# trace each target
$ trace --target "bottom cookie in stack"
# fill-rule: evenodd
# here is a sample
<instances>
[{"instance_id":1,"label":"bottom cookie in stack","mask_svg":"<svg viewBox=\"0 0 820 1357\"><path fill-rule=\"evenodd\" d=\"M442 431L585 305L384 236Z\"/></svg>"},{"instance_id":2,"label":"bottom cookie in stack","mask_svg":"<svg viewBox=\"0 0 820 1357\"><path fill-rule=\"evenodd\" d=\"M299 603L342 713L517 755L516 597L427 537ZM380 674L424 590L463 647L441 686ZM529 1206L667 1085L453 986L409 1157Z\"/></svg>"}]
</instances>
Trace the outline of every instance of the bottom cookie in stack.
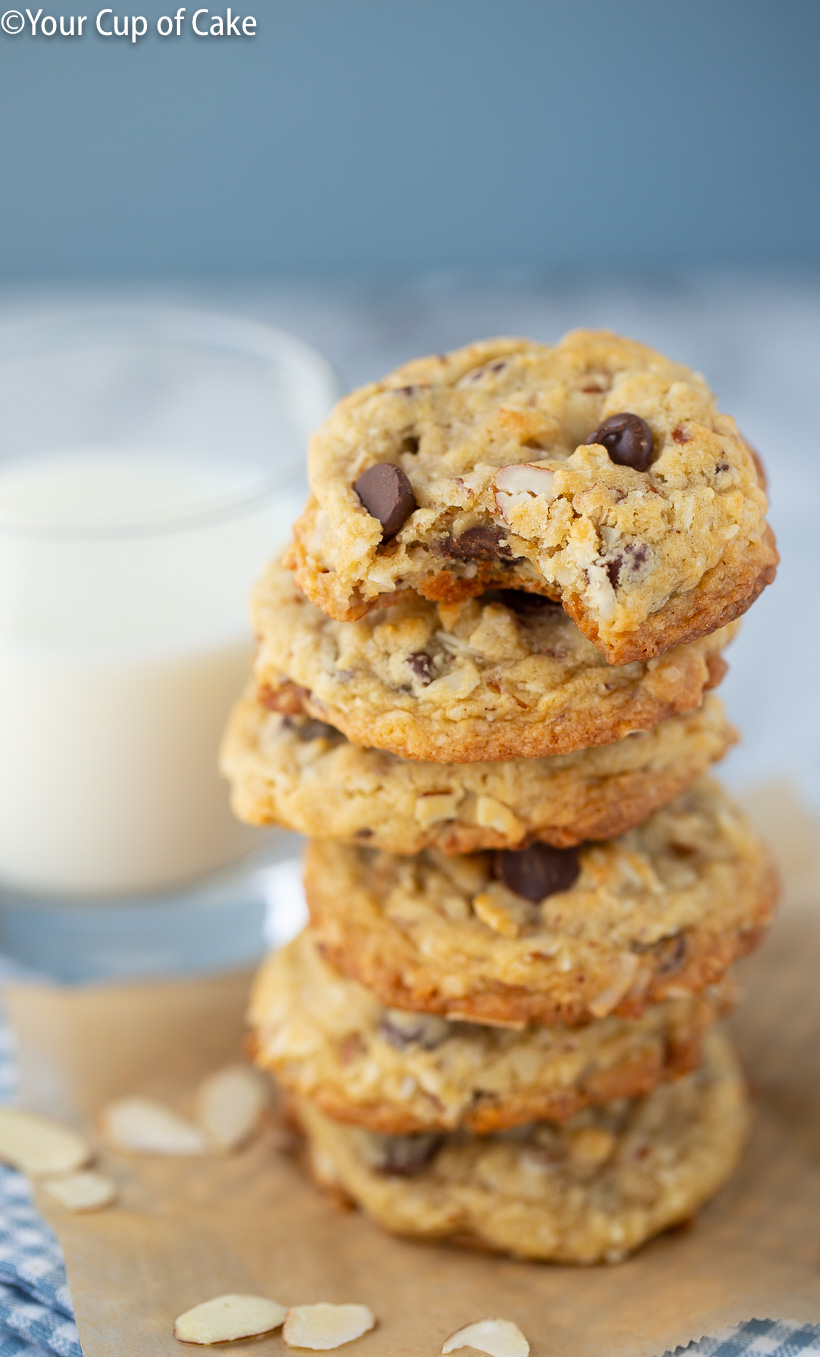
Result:
<instances>
[{"instance_id":1,"label":"bottom cookie in stack","mask_svg":"<svg viewBox=\"0 0 820 1357\"><path fill-rule=\"evenodd\" d=\"M704 1063L696 1071L633 1100L621 1099L587 1109L562 1126L543 1121L482 1137L465 1131L396 1138L333 1121L307 1100L297 1101L295 1115L307 1136L311 1169L319 1185L343 1192L386 1229L404 1235L466 1243L530 1259L577 1264L618 1261L654 1235L686 1220L721 1187L737 1163L747 1133L748 1111L743 1077L730 1044L721 1033L707 1038Z\"/></svg>"}]
</instances>

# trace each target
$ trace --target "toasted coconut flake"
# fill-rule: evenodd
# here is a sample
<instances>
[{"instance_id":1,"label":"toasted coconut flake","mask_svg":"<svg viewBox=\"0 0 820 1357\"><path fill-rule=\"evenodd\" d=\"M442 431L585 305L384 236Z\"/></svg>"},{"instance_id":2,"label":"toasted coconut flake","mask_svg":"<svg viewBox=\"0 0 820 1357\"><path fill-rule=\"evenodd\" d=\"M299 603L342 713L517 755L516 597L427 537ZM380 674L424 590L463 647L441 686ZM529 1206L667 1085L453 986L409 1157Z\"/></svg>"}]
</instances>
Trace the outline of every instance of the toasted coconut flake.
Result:
<instances>
[{"instance_id":1,"label":"toasted coconut flake","mask_svg":"<svg viewBox=\"0 0 820 1357\"><path fill-rule=\"evenodd\" d=\"M93 1156L91 1145L83 1136L74 1130L40 1115L4 1107L0 1109L0 1160L36 1178L70 1173L88 1164Z\"/></svg>"},{"instance_id":2,"label":"toasted coconut flake","mask_svg":"<svg viewBox=\"0 0 820 1357\"><path fill-rule=\"evenodd\" d=\"M127 1097L108 1105L101 1114L100 1131L114 1148L143 1154L177 1155L182 1156L204 1154L209 1148L204 1133L194 1124L174 1111L151 1099L140 1097Z\"/></svg>"},{"instance_id":3,"label":"toasted coconut flake","mask_svg":"<svg viewBox=\"0 0 820 1357\"><path fill-rule=\"evenodd\" d=\"M288 1346L306 1348L312 1350L328 1350L337 1348L360 1337L375 1326L375 1317L367 1306L356 1304L339 1304L317 1303L293 1307L288 1311L283 1330L283 1339Z\"/></svg>"},{"instance_id":4,"label":"toasted coconut flake","mask_svg":"<svg viewBox=\"0 0 820 1357\"><path fill-rule=\"evenodd\" d=\"M528 1357L530 1346L528 1341L518 1326L512 1321L495 1318L490 1318L466 1326L450 1336L442 1346L442 1354L449 1354L465 1347L471 1347L491 1357Z\"/></svg>"},{"instance_id":5,"label":"toasted coconut flake","mask_svg":"<svg viewBox=\"0 0 820 1357\"><path fill-rule=\"evenodd\" d=\"M199 1304L180 1315L175 1322L172 1335L179 1341L193 1344L206 1345L235 1341L267 1334L281 1326L287 1313L286 1308L273 1300L248 1294L228 1293Z\"/></svg>"},{"instance_id":6,"label":"toasted coconut flake","mask_svg":"<svg viewBox=\"0 0 820 1357\"><path fill-rule=\"evenodd\" d=\"M256 1131L267 1100L265 1089L259 1076L248 1066L237 1064L222 1068L206 1079L199 1088L196 1102L197 1118L208 1139L216 1148L226 1151L236 1150L248 1142Z\"/></svg>"},{"instance_id":7,"label":"toasted coconut flake","mask_svg":"<svg viewBox=\"0 0 820 1357\"><path fill-rule=\"evenodd\" d=\"M589 1002L589 1008L595 1018L604 1018L612 1012L626 995L632 986L640 967L639 958L632 952L622 957L610 984Z\"/></svg>"}]
</instances>

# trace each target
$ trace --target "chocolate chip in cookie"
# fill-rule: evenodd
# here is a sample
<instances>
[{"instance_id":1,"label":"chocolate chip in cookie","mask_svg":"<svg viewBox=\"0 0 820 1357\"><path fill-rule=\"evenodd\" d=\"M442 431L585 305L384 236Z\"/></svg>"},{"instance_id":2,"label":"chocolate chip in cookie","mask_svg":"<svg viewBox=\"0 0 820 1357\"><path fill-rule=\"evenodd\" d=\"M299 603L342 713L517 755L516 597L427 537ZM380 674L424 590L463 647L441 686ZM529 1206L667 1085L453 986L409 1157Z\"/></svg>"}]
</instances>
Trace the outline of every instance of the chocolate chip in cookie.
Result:
<instances>
[{"instance_id":1,"label":"chocolate chip in cookie","mask_svg":"<svg viewBox=\"0 0 820 1357\"><path fill-rule=\"evenodd\" d=\"M452 559L466 561L507 561L512 559L512 552L504 533L500 528L490 525L479 525L466 530L458 538L448 537L444 543L442 549L444 554Z\"/></svg>"},{"instance_id":2,"label":"chocolate chip in cookie","mask_svg":"<svg viewBox=\"0 0 820 1357\"><path fill-rule=\"evenodd\" d=\"M567 889L575 882L580 870L578 848L559 849L541 842L537 842L522 850L497 850L494 857L494 871L496 876L509 890L525 899L535 902L542 900L548 896Z\"/></svg>"},{"instance_id":3,"label":"chocolate chip in cookie","mask_svg":"<svg viewBox=\"0 0 820 1357\"><path fill-rule=\"evenodd\" d=\"M337 742L343 738L338 730L328 724L317 719L296 717L292 715L285 715L282 724L285 729L292 731L300 741L306 743L319 739Z\"/></svg>"},{"instance_id":4,"label":"chocolate chip in cookie","mask_svg":"<svg viewBox=\"0 0 820 1357\"><path fill-rule=\"evenodd\" d=\"M626 543L623 548L605 560L605 566L611 585L615 588L619 586L624 570L633 577L640 574L642 568L650 558L650 551L648 545L644 543Z\"/></svg>"},{"instance_id":5,"label":"chocolate chip in cookie","mask_svg":"<svg viewBox=\"0 0 820 1357\"><path fill-rule=\"evenodd\" d=\"M657 970L662 975L674 974L682 970L687 957L687 940L685 934L680 933L670 938L665 939L654 949L657 960Z\"/></svg>"},{"instance_id":6,"label":"chocolate chip in cookie","mask_svg":"<svg viewBox=\"0 0 820 1357\"><path fill-rule=\"evenodd\" d=\"M410 654L407 658L407 664L423 686L427 686L433 681L434 675L431 656L422 650Z\"/></svg>"},{"instance_id":7,"label":"chocolate chip in cookie","mask_svg":"<svg viewBox=\"0 0 820 1357\"><path fill-rule=\"evenodd\" d=\"M381 523L382 531L382 541L387 541L394 537L417 507L415 496L408 478L400 468L390 463L380 463L367 468L356 480L353 487L367 512Z\"/></svg>"},{"instance_id":8,"label":"chocolate chip in cookie","mask_svg":"<svg viewBox=\"0 0 820 1357\"><path fill-rule=\"evenodd\" d=\"M493 592L492 597L519 616L525 617L538 617L552 610L562 611L560 602L545 595L530 593L523 590L507 589L500 589Z\"/></svg>"},{"instance_id":9,"label":"chocolate chip in cookie","mask_svg":"<svg viewBox=\"0 0 820 1357\"><path fill-rule=\"evenodd\" d=\"M636 414L625 412L608 417L586 440L587 445L597 444L604 446L612 462L622 466L628 466L640 471L646 470L652 460L653 448L653 434L646 421Z\"/></svg>"},{"instance_id":10,"label":"chocolate chip in cookie","mask_svg":"<svg viewBox=\"0 0 820 1357\"><path fill-rule=\"evenodd\" d=\"M443 1144L444 1136L440 1134L423 1134L403 1136L384 1136L379 1143L376 1165L379 1172L393 1176L410 1177L422 1171L435 1157Z\"/></svg>"}]
</instances>

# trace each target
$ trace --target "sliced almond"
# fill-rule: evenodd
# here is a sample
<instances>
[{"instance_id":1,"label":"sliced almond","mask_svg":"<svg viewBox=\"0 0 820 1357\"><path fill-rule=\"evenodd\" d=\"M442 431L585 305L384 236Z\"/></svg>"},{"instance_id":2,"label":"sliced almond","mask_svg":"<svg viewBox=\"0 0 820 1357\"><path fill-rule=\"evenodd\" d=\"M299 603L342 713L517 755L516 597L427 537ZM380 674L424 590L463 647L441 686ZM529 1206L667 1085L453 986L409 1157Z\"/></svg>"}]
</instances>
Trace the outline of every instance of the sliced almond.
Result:
<instances>
[{"instance_id":1,"label":"sliced almond","mask_svg":"<svg viewBox=\"0 0 820 1357\"><path fill-rule=\"evenodd\" d=\"M424 828L447 819L454 818L462 796L459 791L426 792L416 799L414 813L416 821Z\"/></svg>"},{"instance_id":2,"label":"sliced almond","mask_svg":"<svg viewBox=\"0 0 820 1357\"><path fill-rule=\"evenodd\" d=\"M70 1128L43 1116L10 1108L2 1107L0 1111L0 1161L19 1169L34 1178L69 1173L86 1165L93 1156L91 1145L82 1135Z\"/></svg>"},{"instance_id":3,"label":"sliced almond","mask_svg":"<svg viewBox=\"0 0 820 1357\"><path fill-rule=\"evenodd\" d=\"M137 1153L186 1156L206 1153L209 1147L204 1134L196 1125L174 1111L151 1099L136 1096L121 1099L109 1105L103 1110L100 1120L100 1131L114 1148Z\"/></svg>"},{"instance_id":4,"label":"sliced almond","mask_svg":"<svg viewBox=\"0 0 820 1357\"><path fill-rule=\"evenodd\" d=\"M524 837L525 827L522 823L505 804L492 797L484 795L478 797L476 801L475 815L476 823L481 827L494 829L508 838L514 844Z\"/></svg>"},{"instance_id":5,"label":"sliced almond","mask_svg":"<svg viewBox=\"0 0 820 1357\"><path fill-rule=\"evenodd\" d=\"M490 1318L466 1326L449 1337L442 1346L442 1354L449 1354L465 1347L471 1347L491 1357L528 1357L530 1346L528 1341L518 1326L512 1321L495 1318Z\"/></svg>"},{"instance_id":6,"label":"sliced almond","mask_svg":"<svg viewBox=\"0 0 820 1357\"><path fill-rule=\"evenodd\" d=\"M610 1158L617 1145L616 1137L606 1128L598 1126L583 1126L569 1133L571 1159L575 1164L592 1168L600 1166Z\"/></svg>"},{"instance_id":7,"label":"sliced almond","mask_svg":"<svg viewBox=\"0 0 820 1357\"><path fill-rule=\"evenodd\" d=\"M216 1148L227 1151L238 1149L250 1139L256 1131L267 1100L265 1089L259 1076L248 1066L237 1064L225 1067L207 1078L199 1088L196 1102L197 1118L208 1138Z\"/></svg>"},{"instance_id":8,"label":"sliced almond","mask_svg":"<svg viewBox=\"0 0 820 1357\"><path fill-rule=\"evenodd\" d=\"M79 1213L100 1210L115 1201L118 1194L116 1184L108 1176L89 1170L43 1180L41 1185L46 1193L67 1209Z\"/></svg>"},{"instance_id":9,"label":"sliced almond","mask_svg":"<svg viewBox=\"0 0 820 1357\"><path fill-rule=\"evenodd\" d=\"M229 1293L199 1304L180 1315L174 1323L173 1336L179 1341L193 1344L208 1345L245 1339L270 1333L281 1326L287 1313L286 1308L274 1300L247 1294Z\"/></svg>"},{"instance_id":10,"label":"sliced almond","mask_svg":"<svg viewBox=\"0 0 820 1357\"><path fill-rule=\"evenodd\" d=\"M312 1350L328 1350L337 1348L360 1337L375 1326L375 1317L367 1306L356 1304L339 1304L318 1303L290 1308L285 1321L282 1335L287 1346L306 1348Z\"/></svg>"},{"instance_id":11,"label":"sliced almond","mask_svg":"<svg viewBox=\"0 0 820 1357\"><path fill-rule=\"evenodd\" d=\"M518 506L535 496L546 496L551 494L554 480L554 472L547 468L526 463L503 466L495 475L493 485L496 507L501 516L508 525L512 514Z\"/></svg>"}]
</instances>

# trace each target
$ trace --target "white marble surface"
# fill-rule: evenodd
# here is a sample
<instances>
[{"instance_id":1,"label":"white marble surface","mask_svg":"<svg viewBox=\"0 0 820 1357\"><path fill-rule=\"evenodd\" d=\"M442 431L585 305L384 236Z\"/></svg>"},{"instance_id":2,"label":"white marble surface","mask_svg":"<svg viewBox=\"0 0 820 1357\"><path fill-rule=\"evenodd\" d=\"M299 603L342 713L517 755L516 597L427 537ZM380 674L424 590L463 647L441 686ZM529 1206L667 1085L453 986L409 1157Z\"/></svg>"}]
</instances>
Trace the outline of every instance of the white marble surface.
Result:
<instances>
[{"instance_id":1,"label":"white marble surface","mask_svg":"<svg viewBox=\"0 0 820 1357\"><path fill-rule=\"evenodd\" d=\"M404 359L494 333L523 333L548 342L575 325L609 326L646 341L705 372L720 400L764 456L771 480L772 516L783 557L778 579L753 608L730 655L731 669L723 689L732 716L744 731L744 744L728 758L724 774L739 789L772 779L793 779L820 812L820 737L818 607L820 476L820 419L814 405L820 395L820 275L793 279L718 275L661 280L581 282L512 274L485 279L446 274L405 281L250 282L230 285L174 284L115 295L204 305L264 319L291 330L320 347L350 385L375 377ZM39 292L0 298L0 315L24 306L49 304L59 294Z\"/></svg>"}]
</instances>

